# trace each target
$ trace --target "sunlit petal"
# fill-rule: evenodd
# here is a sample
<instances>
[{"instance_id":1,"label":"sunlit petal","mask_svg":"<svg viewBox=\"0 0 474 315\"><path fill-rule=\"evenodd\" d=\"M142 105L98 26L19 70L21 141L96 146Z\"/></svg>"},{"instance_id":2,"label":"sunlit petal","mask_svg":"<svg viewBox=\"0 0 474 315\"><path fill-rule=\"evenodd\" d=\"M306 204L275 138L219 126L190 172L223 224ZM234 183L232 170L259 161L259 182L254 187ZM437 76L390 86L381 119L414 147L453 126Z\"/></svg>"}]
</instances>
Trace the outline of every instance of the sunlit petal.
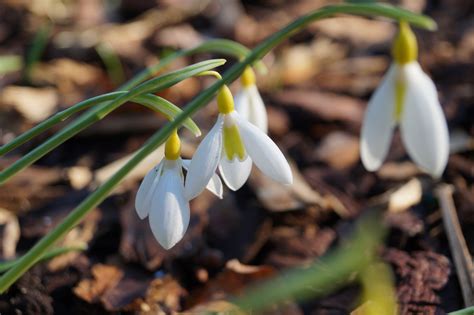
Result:
<instances>
[{"instance_id":1,"label":"sunlit petal","mask_svg":"<svg viewBox=\"0 0 474 315\"><path fill-rule=\"evenodd\" d=\"M395 106L395 85L398 65L392 65L388 72L385 76L381 84L374 93L368 104L363 122L361 134L361 157L363 164L367 170L372 171L377 170L381 165L385 159L390 145L395 124L394 114Z\"/></svg>"},{"instance_id":2,"label":"sunlit petal","mask_svg":"<svg viewBox=\"0 0 474 315\"><path fill-rule=\"evenodd\" d=\"M283 184L291 184L293 180L291 169L285 157L276 144L264 133L257 127L247 121L234 112L232 114L238 123L239 128L244 142L246 151L257 167L268 177Z\"/></svg>"},{"instance_id":3,"label":"sunlit petal","mask_svg":"<svg viewBox=\"0 0 474 315\"><path fill-rule=\"evenodd\" d=\"M235 191L242 187L247 180L250 174L252 167L252 162L251 158L247 156L245 160L241 161L237 158L230 162L224 155L219 165L220 173L224 182L230 189Z\"/></svg>"},{"instance_id":4,"label":"sunlit petal","mask_svg":"<svg viewBox=\"0 0 474 315\"><path fill-rule=\"evenodd\" d=\"M208 190L221 199L222 199L223 195L223 186L221 181L218 175L214 173L206 187L207 191ZM187 160L183 159L182 162L183 168L188 171L191 160Z\"/></svg>"},{"instance_id":5,"label":"sunlit petal","mask_svg":"<svg viewBox=\"0 0 474 315\"><path fill-rule=\"evenodd\" d=\"M155 190L159 181L162 167L162 162L161 162L149 171L144 178L138 189L136 196L135 203L135 207L138 215L142 220L148 216L151 206L152 197Z\"/></svg>"},{"instance_id":6,"label":"sunlit petal","mask_svg":"<svg viewBox=\"0 0 474 315\"><path fill-rule=\"evenodd\" d=\"M250 103L249 108L249 114L247 119L265 133L269 132L268 131L268 123L267 112L264 104L256 85L253 85L246 88L248 95Z\"/></svg>"},{"instance_id":7,"label":"sunlit petal","mask_svg":"<svg viewBox=\"0 0 474 315\"><path fill-rule=\"evenodd\" d=\"M182 239L188 226L190 218L190 212L188 200L184 196L184 191L181 164L177 161L166 161L166 164L163 168L163 173L155 192L152 202L152 208L149 214L149 223L154 236L164 249L169 249Z\"/></svg>"},{"instance_id":8,"label":"sunlit petal","mask_svg":"<svg viewBox=\"0 0 474 315\"><path fill-rule=\"evenodd\" d=\"M234 103L235 109L241 116L242 117L248 120L249 118L249 99L247 89L243 88L234 96Z\"/></svg>"},{"instance_id":9,"label":"sunlit petal","mask_svg":"<svg viewBox=\"0 0 474 315\"><path fill-rule=\"evenodd\" d=\"M197 149L191 161L186 178L185 191L185 195L188 200L194 198L202 192L205 188L215 173L220 160L222 149L222 138L223 116L219 115L217 122L200 144Z\"/></svg>"},{"instance_id":10,"label":"sunlit petal","mask_svg":"<svg viewBox=\"0 0 474 315\"><path fill-rule=\"evenodd\" d=\"M446 120L439 102L436 88L433 82L423 71L417 62L406 65L405 73L407 81L407 91L404 109L400 126L403 141L409 155L420 167L435 177L439 177L443 172L447 164L449 153L449 138Z\"/></svg>"}]
</instances>

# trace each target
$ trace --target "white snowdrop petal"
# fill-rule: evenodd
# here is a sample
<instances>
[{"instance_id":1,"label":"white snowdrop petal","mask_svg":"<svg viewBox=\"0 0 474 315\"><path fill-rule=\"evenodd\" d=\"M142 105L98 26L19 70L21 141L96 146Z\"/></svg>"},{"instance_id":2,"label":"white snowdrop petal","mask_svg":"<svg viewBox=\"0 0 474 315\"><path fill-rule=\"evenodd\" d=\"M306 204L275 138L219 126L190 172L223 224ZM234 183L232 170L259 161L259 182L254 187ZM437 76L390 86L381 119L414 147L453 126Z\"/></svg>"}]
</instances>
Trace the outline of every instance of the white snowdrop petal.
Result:
<instances>
[{"instance_id":1,"label":"white snowdrop petal","mask_svg":"<svg viewBox=\"0 0 474 315\"><path fill-rule=\"evenodd\" d=\"M236 112L232 113L232 114L236 120L247 152L249 156L258 168L268 177L283 184L291 184L293 180L291 169L285 157L276 144L264 133L260 129L239 116Z\"/></svg>"},{"instance_id":2,"label":"white snowdrop petal","mask_svg":"<svg viewBox=\"0 0 474 315\"><path fill-rule=\"evenodd\" d=\"M224 182L231 190L235 191L242 187L247 180L250 174L252 167L252 160L248 155L245 160L241 161L239 159L235 159L232 161L228 160L227 157L223 157L220 162L219 167L220 173Z\"/></svg>"},{"instance_id":3,"label":"white snowdrop petal","mask_svg":"<svg viewBox=\"0 0 474 315\"><path fill-rule=\"evenodd\" d=\"M248 94L249 100L249 113L248 118L249 122L250 122L256 126L265 133L269 132L268 131L268 121L267 112L263 101L258 90L256 85L253 85L246 88Z\"/></svg>"},{"instance_id":4,"label":"white snowdrop petal","mask_svg":"<svg viewBox=\"0 0 474 315\"><path fill-rule=\"evenodd\" d=\"M185 195L188 200L194 198L203 191L215 173L221 156L222 146L222 136L223 116L219 115L217 122L207 135L199 145L191 161L186 178L185 191Z\"/></svg>"},{"instance_id":5,"label":"white snowdrop petal","mask_svg":"<svg viewBox=\"0 0 474 315\"><path fill-rule=\"evenodd\" d=\"M394 119L395 103L395 89L397 70L398 65L392 65L383 80L381 84L375 91L368 104L363 121L361 133L361 160L366 169L370 171L374 171L378 169L385 159L391 142L394 128L396 124Z\"/></svg>"},{"instance_id":6,"label":"white snowdrop petal","mask_svg":"<svg viewBox=\"0 0 474 315\"><path fill-rule=\"evenodd\" d=\"M223 185L221 180L217 174L214 174L211 178L211 179L205 188L221 199L223 198Z\"/></svg>"},{"instance_id":7,"label":"white snowdrop petal","mask_svg":"<svg viewBox=\"0 0 474 315\"><path fill-rule=\"evenodd\" d=\"M158 165L153 168L147 173L139 187L136 195L135 204L135 208L138 215L140 219L144 219L148 216L151 206L152 195L155 190L160 178L160 175L162 167L162 161Z\"/></svg>"},{"instance_id":8,"label":"white snowdrop petal","mask_svg":"<svg viewBox=\"0 0 474 315\"><path fill-rule=\"evenodd\" d=\"M440 177L446 166L449 155L449 135L446 120L439 102L436 88L433 82L423 71L418 63L414 62L407 65L405 71L407 82L406 100L400 126L403 142L410 156L421 168L429 173L434 177Z\"/></svg>"},{"instance_id":9,"label":"white snowdrop petal","mask_svg":"<svg viewBox=\"0 0 474 315\"><path fill-rule=\"evenodd\" d=\"M242 117L248 120L249 118L249 99L247 91L244 87L234 96L234 103L235 109L241 116Z\"/></svg>"},{"instance_id":10,"label":"white snowdrop petal","mask_svg":"<svg viewBox=\"0 0 474 315\"><path fill-rule=\"evenodd\" d=\"M164 167L164 171L156 189L152 202L152 208L149 215L149 221L152 232L154 236L164 249L169 249L182 239L188 227L190 218L190 212L188 200L184 196L184 190L181 167L181 164L174 161L166 161L173 163L173 165Z\"/></svg>"},{"instance_id":11,"label":"white snowdrop petal","mask_svg":"<svg viewBox=\"0 0 474 315\"><path fill-rule=\"evenodd\" d=\"M208 190L221 199L222 199L223 195L223 186L221 181L218 175L214 174L211 178L209 182L206 187ZM191 160L187 160L183 159L182 162L183 168L188 171Z\"/></svg>"}]
</instances>

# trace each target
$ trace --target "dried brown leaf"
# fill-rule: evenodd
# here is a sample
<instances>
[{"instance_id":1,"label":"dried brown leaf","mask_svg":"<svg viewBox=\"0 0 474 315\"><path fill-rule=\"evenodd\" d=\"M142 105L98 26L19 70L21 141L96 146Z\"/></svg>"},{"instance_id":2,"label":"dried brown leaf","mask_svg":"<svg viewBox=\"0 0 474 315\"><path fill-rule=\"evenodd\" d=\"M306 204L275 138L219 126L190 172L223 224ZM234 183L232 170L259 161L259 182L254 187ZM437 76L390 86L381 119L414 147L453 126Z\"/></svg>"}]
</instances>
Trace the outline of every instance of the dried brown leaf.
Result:
<instances>
[{"instance_id":1,"label":"dried brown leaf","mask_svg":"<svg viewBox=\"0 0 474 315\"><path fill-rule=\"evenodd\" d=\"M17 217L7 210L0 207L0 214L1 238L1 255L3 259L11 259L15 257L16 253L16 248L18 241L20 237L20 228Z\"/></svg>"},{"instance_id":2,"label":"dried brown leaf","mask_svg":"<svg viewBox=\"0 0 474 315\"><path fill-rule=\"evenodd\" d=\"M96 264L92 267L92 271L93 279L85 279L80 282L73 290L76 295L86 301L90 303L98 303L107 290L115 286L120 280L123 276L123 271L116 267L111 265Z\"/></svg>"}]
</instances>

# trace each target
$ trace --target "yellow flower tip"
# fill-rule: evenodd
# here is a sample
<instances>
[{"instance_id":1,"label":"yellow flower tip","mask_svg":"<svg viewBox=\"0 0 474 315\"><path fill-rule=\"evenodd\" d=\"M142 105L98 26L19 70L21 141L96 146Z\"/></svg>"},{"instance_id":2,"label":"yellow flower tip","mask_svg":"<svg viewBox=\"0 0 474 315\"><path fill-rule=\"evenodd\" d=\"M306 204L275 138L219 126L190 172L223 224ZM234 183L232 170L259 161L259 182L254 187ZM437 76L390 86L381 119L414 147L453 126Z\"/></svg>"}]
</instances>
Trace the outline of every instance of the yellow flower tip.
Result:
<instances>
[{"instance_id":1,"label":"yellow flower tip","mask_svg":"<svg viewBox=\"0 0 474 315\"><path fill-rule=\"evenodd\" d=\"M400 21L399 26L399 31L394 41L392 48L392 54L395 61L399 64L404 64L409 63L416 60L418 55L418 49L416 37L411 29L409 24L405 21Z\"/></svg>"},{"instance_id":2,"label":"yellow flower tip","mask_svg":"<svg viewBox=\"0 0 474 315\"><path fill-rule=\"evenodd\" d=\"M178 135L176 129L169 137L166 142L165 147L165 156L167 160L176 160L180 157L181 145L180 139Z\"/></svg>"},{"instance_id":3,"label":"yellow flower tip","mask_svg":"<svg viewBox=\"0 0 474 315\"><path fill-rule=\"evenodd\" d=\"M248 65L242 74L240 80L241 80L241 84L245 87L248 87L256 84L256 79L255 74L251 67L249 66Z\"/></svg>"},{"instance_id":4,"label":"yellow flower tip","mask_svg":"<svg viewBox=\"0 0 474 315\"><path fill-rule=\"evenodd\" d=\"M240 161L245 158L245 148L237 125L234 124L229 126L224 126L223 131L223 141L224 151L228 159L229 160L233 160L234 156L238 157Z\"/></svg>"},{"instance_id":5,"label":"yellow flower tip","mask_svg":"<svg viewBox=\"0 0 474 315\"><path fill-rule=\"evenodd\" d=\"M218 109L221 114L228 114L234 111L234 103L232 94L230 90L227 86L228 85L223 85L225 86L222 86L217 95L217 99Z\"/></svg>"}]
</instances>

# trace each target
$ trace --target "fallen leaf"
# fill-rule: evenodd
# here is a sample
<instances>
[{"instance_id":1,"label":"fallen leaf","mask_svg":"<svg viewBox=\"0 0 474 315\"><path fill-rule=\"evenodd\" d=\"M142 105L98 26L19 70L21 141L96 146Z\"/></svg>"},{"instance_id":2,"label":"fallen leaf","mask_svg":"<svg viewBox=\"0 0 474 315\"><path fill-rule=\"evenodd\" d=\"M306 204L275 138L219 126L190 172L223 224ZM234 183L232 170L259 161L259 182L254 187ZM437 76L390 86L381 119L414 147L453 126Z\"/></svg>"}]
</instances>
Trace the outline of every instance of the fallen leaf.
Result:
<instances>
[{"instance_id":1,"label":"fallen leaf","mask_svg":"<svg viewBox=\"0 0 474 315\"><path fill-rule=\"evenodd\" d=\"M171 47L175 49L189 49L197 46L203 42L204 40L200 33L197 32L191 25L187 24L182 24L180 25L167 27L161 30L156 35L154 39L155 43L159 46L163 47Z\"/></svg>"},{"instance_id":2,"label":"fallen leaf","mask_svg":"<svg viewBox=\"0 0 474 315\"><path fill-rule=\"evenodd\" d=\"M252 172L250 178L250 185L255 192L259 200L268 211L278 212L304 209L309 206L318 206L324 209L331 209L344 216L347 212L346 207L340 202L327 194L322 194L312 189L301 174L295 165L292 163L290 164L293 175L293 184L289 186L283 185L270 179L255 168Z\"/></svg>"},{"instance_id":3,"label":"fallen leaf","mask_svg":"<svg viewBox=\"0 0 474 315\"><path fill-rule=\"evenodd\" d=\"M220 300L231 295L237 295L243 292L246 287L252 283L258 282L276 275L276 271L273 267L265 265L255 266L245 265L234 259L227 262L225 269L221 272L213 279L207 282L205 286L200 290L197 291L187 302L187 307L191 307L200 304L213 300Z\"/></svg>"},{"instance_id":4,"label":"fallen leaf","mask_svg":"<svg viewBox=\"0 0 474 315\"><path fill-rule=\"evenodd\" d=\"M51 116L55 111L58 104L58 95L56 89L47 87L48 88L37 88L18 86L7 86L1 91L0 98L0 106L4 108L11 108L17 111L31 123L37 123Z\"/></svg>"},{"instance_id":5,"label":"fallen leaf","mask_svg":"<svg viewBox=\"0 0 474 315\"><path fill-rule=\"evenodd\" d=\"M148 315L163 314L171 312L174 314L181 314L176 312L180 310L181 306L180 300L187 295L187 291L174 279L168 275L164 277L152 280L147 290L144 298L137 301L133 304L138 304L139 314L144 315Z\"/></svg>"},{"instance_id":6,"label":"fallen leaf","mask_svg":"<svg viewBox=\"0 0 474 315\"><path fill-rule=\"evenodd\" d=\"M377 174L381 179L390 180L406 180L420 174L421 173L420 169L412 162L409 161L405 162L385 162L377 172Z\"/></svg>"},{"instance_id":7,"label":"fallen leaf","mask_svg":"<svg viewBox=\"0 0 474 315\"><path fill-rule=\"evenodd\" d=\"M359 160L359 139L356 137L341 131L337 131L331 133L324 138L321 144L317 149L315 153L318 158L326 162L332 167L336 169L344 169L354 166Z\"/></svg>"},{"instance_id":8,"label":"fallen leaf","mask_svg":"<svg viewBox=\"0 0 474 315\"><path fill-rule=\"evenodd\" d=\"M294 107L299 108L317 117L330 121L342 121L360 125L362 121L364 110L364 103L358 99L340 95L310 90L292 89L287 89L277 93L273 97L274 100L289 108Z\"/></svg>"},{"instance_id":9,"label":"fallen leaf","mask_svg":"<svg viewBox=\"0 0 474 315\"><path fill-rule=\"evenodd\" d=\"M319 31L328 36L337 39L341 39L350 41L354 45L358 47L365 47L371 45L377 45L388 43L395 34L396 29L394 25L383 21L363 19L356 17L340 17L333 19L327 19L319 23L310 26L310 28ZM365 32L360 30L370 30Z\"/></svg>"},{"instance_id":10,"label":"fallen leaf","mask_svg":"<svg viewBox=\"0 0 474 315\"><path fill-rule=\"evenodd\" d=\"M85 188L92 180L93 176L91 171L88 167L80 166L75 166L68 169L67 170L67 176L71 185L74 189L79 190Z\"/></svg>"},{"instance_id":11,"label":"fallen leaf","mask_svg":"<svg viewBox=\"0 0 474 315\"><path fill-rule=\"evenodd\" d=\"M6 260L14 258L16 255L16 248L18 241L20 237L20 228L17 217L9 211L0 207L0 212L1 238L1 250L2 258Z\"/></svg>"},{"instance_id":12,"label":"fallen leaf","mask_svg":"<svg viewBox=\"0 0 474 315\"><path fill-rule=\"evenodd\" d=\"M98 303L107 290L115 286L120 280L123 276L123 272L118 268L114 266L110 265L97 264L92 267L92 271L93 279L86 279L81 281L73 290L76 295L86 301L90 303Z\"/></svg>"}]
</instances>

